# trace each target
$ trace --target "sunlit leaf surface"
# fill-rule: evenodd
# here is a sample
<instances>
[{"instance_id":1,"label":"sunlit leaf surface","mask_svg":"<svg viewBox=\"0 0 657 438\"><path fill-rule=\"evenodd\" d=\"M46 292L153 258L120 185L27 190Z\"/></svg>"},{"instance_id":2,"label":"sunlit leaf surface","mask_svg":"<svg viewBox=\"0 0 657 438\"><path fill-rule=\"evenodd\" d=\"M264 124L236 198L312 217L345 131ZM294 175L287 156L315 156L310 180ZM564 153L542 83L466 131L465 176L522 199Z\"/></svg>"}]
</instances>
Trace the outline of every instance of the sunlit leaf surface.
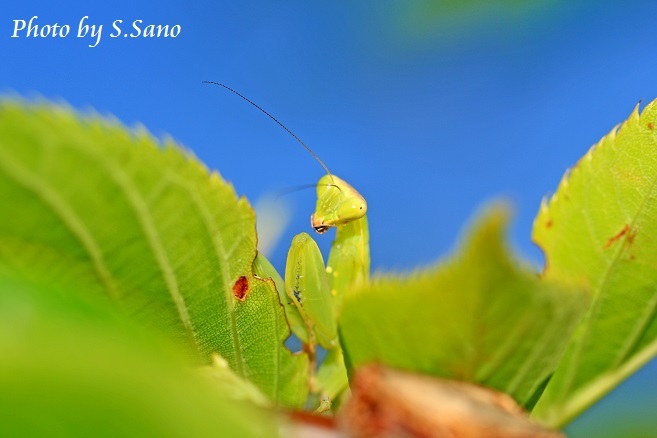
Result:
<instances>
[{"instance_id":1,"label":"sunlit leaf surface","mask_svg":"<svg viewBox=\"0 0 657 438\"><path fill-rule=\"evenodd\" d=\"M545 252L546 262L544 278L568 282L589 289L593 297L591 306L568 349L563 360L534 411L536 417L551 425L564 425L657 354L657 201L657 107L653 101L640 115L637 108L620 128L616 128L591 149L563 179L556 193L542 206L534 224L533 238Z\"/></svg>"},{"instance_id":2,"label":"sunlit leaf surface","mask_svg":"<svg viewBox=\"0 0 657 438\"><path fill-rule=\"evenodd\" d=\"M162 147L143 130L128 131L117 122L110 122L95 115L81 119L70 110L42 104L29 106L6 102L0 106L0 197L2 204L0 218L0 271L110 303L134 320L148 324L186 347L197 361L207 363L215 351L225 358L236 374L253 382L267 397L286 406L300 406L306 398L306 356L294 356L282 345L289 333L273 282L254 277L251 266L256 254L255 216L246 199L238 199L232 187L171 141Z\"/></svg>"}]
</instances>

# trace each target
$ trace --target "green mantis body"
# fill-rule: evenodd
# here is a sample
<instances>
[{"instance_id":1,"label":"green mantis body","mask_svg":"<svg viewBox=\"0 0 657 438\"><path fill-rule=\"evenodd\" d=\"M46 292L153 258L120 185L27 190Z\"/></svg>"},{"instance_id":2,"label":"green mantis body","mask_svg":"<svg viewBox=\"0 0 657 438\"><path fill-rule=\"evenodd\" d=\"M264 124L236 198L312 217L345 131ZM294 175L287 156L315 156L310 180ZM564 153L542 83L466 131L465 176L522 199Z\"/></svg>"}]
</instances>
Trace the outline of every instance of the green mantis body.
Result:
<instances>
[{"instance_id":1,"label":"green mantis body","mask_svg":"<svg viewBox=\"0 0 657 438\"><path fill-rule=\"evenodd\" d=\"M363 197L350 185L336 176L327 173L317 184L317 199L315 212L311 215L311 225L319 233L324 233L330 227L337 227L336 236L330 252L328 265L324 267L322 257L317 245L308 234L302 233L294 237L286 263L285 291L288 299L292 300L305 324L305 333L295 333L300 339L307 335L307 350L311 358L311 389L323 394L322 411L330 407L330 399L338 395L347 386L346 373L338 338L337 321L344 293L353 287L369 280L369 235L366 216L367 205ZM314 365L315 342L330 351L314 380Z\"/></svg>"},{"instance_id":2,"label":"green mantis body","mask_svg":"<svg viewBox=\"0 0 657 438\"><path fill-rule=\"evenodd\" d=\"M305 344L313 348L318 344L327 349L335 348L338 344L337 327L337 319L343 294L349 288L369 280L369 236L366 217L367 205L363 197L345 181L331 174L321 177L317 185L317 200L315 212L311 215L311 225L319 233L324 233L330 227L337 227L337 233L331 249L328 266L324 266L323 258L317 245L307 233L301 233L295 236L290 247L286 264L284 287L282 281L277 281L277 288L293 333ZM259 256L256 266L265 275L276 279L277 275L271 266Z\"/></svg>"},{"instance_id":3,"label":"green mantis body","mask_svg":"<svg viewBox=\"0 0 657 438\"><path fill-rule=\"evenodd\" d=\"M256 260L256 273L274 279L291 330L302 342L311 359L310 381L312 390L330 398L337 396L346 386L346 374L339 342L337 322L343 295L350 288L369 281L369 237L366 214L367 205L363 197L345 181L334 175L327 174L317 183L317 200L315 212L311 215L311 225L319 233L324 233L330 227L337 227L336 237L332 245L328 265L325 266L319 247L307 233L300 233L294 237L288 253L284 282L265 258L260 256ZM318 344L330 352L315 377L315 353Z\"/></svg>"},{"instance_id":4,"label":"green mantis body","mask_svg":"<svg viewBox=\"0 0 657 438\"><path fill-rule=\"evenodd\" d=\"M337 334L337 326L336 321L345 290L358 283L368 280L369 264L369 251L366 213L367 205L363 197L344 180L330 174L321 178L317 185L317 200L315 212L311 215L311 225L319 233L324 233L330 227L337 227L337 234L331 250L328 266L324 267L322 257L316 244L305 232L294 237L289 253L286 266L286 291L288 298L293 299L305 319L313 326L318 343L325 348L330 349L336 346ZM305 264L304 277L293 275ZM301 297L295 296L295 291L301 291Z\"/></svg>"},{"instance_id":5,"label":"green mantis body","mask_svg":"<svg viewBox=\"0 0 657 438\"><path fill-rule=\"evenodd\" d=\"M204 81L225 88L243 99L264 113L296 139L323 167L327 174L317 182L317 199L315 211L311 217L311 226L320 234L325 232L331 227L336 227L337 233L331 249L327 267L315 241L306 233L301 233L294 237L287 258L284 281L269 262L259 254L254 263L255 273L262 277L270 277L274 281L291 330L302 342L311 359L310 376L311 390L323 393L323 397L333 398L346 388L346 373L338 336L338 319L343 296L350 288L369 281L370 256L369 251L369 233L366 215L367 207L365 199L347 182L332 174L312 150L284 125L260 106L230 87L216 82ZM315 378L315 353L318 344L329 352ZM323 399L321 406L327 406Z\"/></svg>"}]
</instances>

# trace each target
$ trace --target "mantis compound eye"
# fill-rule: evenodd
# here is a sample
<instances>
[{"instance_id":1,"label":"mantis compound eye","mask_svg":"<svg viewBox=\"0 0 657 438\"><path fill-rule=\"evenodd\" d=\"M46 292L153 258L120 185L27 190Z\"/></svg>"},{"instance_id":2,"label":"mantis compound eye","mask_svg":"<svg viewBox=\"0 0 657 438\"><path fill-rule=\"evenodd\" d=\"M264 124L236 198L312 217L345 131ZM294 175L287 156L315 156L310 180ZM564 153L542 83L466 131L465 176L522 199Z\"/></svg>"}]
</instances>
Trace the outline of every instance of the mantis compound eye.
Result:
<instances>
[{"instance_id":1,"label":"mantis compound eye","mask_svg":"<svg viewBox=\"0 0 657 438\"><path fill-rule=\"evenodd\" d=\"M352 197L346 199L342 202L338 208L337 212L338 218L342 221L348 222L362 218L366 214L367 210L367 205L365 201L362 197Z\"/></svg>"},{"instance_id":2,"label":"mantis compound eye","mask_svg":"<svg viewBox=\"0 0 657 438\"><path fill-rule=\"evenodd\" d=\"M319 234L323 234L324 233L329 229L329 225L324 225L323 220L319 223L317 223L315 219L315 214L311 215L311 225L315 231Z\"/></svg>"}]
</instances>

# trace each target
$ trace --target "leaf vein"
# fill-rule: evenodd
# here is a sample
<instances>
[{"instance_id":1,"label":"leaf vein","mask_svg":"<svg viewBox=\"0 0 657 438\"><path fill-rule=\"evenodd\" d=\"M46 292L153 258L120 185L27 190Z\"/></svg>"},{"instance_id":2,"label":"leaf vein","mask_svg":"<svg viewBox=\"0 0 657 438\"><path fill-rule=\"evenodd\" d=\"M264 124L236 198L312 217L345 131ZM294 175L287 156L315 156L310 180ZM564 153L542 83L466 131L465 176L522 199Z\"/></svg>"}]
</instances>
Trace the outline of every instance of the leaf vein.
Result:
<instances>
[{"instance_id":1,"label":"leaf vein","mask_svg":"<svg viewBox=\"0 0 657 438\"><path fill-rule=\"evenodd\" d=\"M101 249L91 233L80 218L65 200L60 197L58 193L47 184L37 178L7 154L0 149L0 166L7 176L26 189L38 196L42 201L64 224L81 244L90 260L97 276L112 299L118 300L120 296L115 280L105 263Z\"/></svg>"}]
</instances>

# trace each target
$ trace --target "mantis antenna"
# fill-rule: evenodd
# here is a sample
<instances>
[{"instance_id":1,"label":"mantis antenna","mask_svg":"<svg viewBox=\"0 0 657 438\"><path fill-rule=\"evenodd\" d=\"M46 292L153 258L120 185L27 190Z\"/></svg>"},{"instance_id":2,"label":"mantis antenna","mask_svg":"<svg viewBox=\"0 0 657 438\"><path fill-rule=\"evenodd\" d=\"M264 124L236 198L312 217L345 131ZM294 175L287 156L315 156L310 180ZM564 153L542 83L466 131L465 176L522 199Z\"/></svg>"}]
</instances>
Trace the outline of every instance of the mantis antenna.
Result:
<instances>
[{"instance_id":1,"label":"mantis antenna","mask_svg":"<svg viewBox=\"0 0 657 438\"><path fill-rule=\"evenodd\" d=\"M286 131L304 147L316 160L323 168L331 179L333 182L333 177L331 173L328 168L315 153L310 147L306 145L303 141L281 122L276 118L264 109L254 102L245 96L234 89L224 84L212 81L202 81L202 83L212 84L220 86L235 94L252 105L266 115L275 122Z\"/></svg>"}]
</instances>

